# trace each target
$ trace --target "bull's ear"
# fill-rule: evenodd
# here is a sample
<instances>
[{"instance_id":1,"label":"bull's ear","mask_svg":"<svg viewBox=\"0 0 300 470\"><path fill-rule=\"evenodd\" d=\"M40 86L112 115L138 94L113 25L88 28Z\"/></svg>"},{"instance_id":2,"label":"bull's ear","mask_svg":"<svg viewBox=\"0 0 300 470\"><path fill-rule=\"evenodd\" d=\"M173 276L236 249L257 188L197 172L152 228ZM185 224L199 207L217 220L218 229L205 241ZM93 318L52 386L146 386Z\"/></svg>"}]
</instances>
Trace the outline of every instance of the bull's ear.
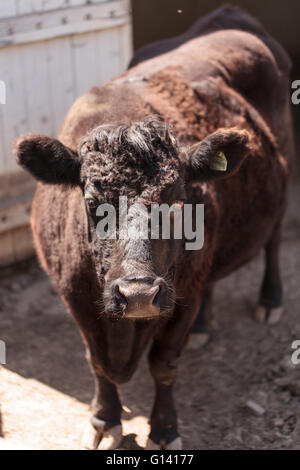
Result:
<instances>
[{"instance_id":1,"label":"bull's ear","mask_svg":"<svg viewBox=\"0 0 300 470\"><path fill-rule=\"evenodd\" d=\"M240 167L249 152L249 140L250 135L247 131L236 128L231 128L227 129L220 129L206 137L205 139L189 148L185 154L183 162L186 181L207 181L215 179L224 178L228 177L235 173Z\"/></svg>"},{"instance_id":2,"label":"bull's ear","mask_svg":"<svg viewBox=\"0 0 300 470\"><path fill-rule=\"evenodd\" d=\"M77 185L80 181L80 160L77 153L64 145L56 139L41 135L29 134L20 137L15 144L14 148L14 152L18 164L33 175L38 180L50 184L62 184Z\"/></svg>"}]
</instances>

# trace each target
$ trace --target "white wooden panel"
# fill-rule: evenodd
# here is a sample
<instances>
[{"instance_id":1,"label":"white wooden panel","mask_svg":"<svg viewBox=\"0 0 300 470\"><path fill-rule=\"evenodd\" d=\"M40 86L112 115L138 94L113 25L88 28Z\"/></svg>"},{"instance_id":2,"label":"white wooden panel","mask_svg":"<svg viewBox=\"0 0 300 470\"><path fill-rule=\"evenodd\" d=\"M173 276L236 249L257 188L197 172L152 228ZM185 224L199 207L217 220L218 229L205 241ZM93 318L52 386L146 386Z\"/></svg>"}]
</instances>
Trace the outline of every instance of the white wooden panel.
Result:
<instances>
[{"instance_id":1,"label":"white wooden panel","mask_svg":"<svg viewBox=\"0 0 300 470\"><path fill-rule=\"evenodd\" d=\"M90 88L91 86L96 84L95 79L96 71L99 67L96 61L95 46L95 41L96 33L91 33L87 34L81 34L72 37L72 48L73 70L75 81L74 86L77 97Z\"/></svg>"},{"instance_id":2,"label":"white wooden panel","mask_svg":"<svg viewBox=\"0 0 300 470\"><path fill-rule=\"evenodd\" d=\"M48 11L56 9L65 8L69 6L68 4L68 0L43 0L42 3L42 11Z\"/></svg>"},{"instance_id":3,"label":"white wooden panel","mask_svg":"<svg viewBox=\"0 0 300 470\"><path fill-rule=\"evenodd\" d=\"M29 125L28 117L25 100L26 96L26 87L24 83L21 64L20 48L14 48L12 49L4 49L0 50L1 78L6 84L6 104L1 106L1 112L3 119L1 123L0 135L4 137L5 146L1 157L2 171L7 173L10 169L17 168L12 155L12 147L15 140Z\"/></svg>"},{"instance_id":4,"label":"white wooden panel","mask_svg":"<svg viewBox=\"0 0 300 470\"><path fill-rule=\"evenodd\" d=\"M121 54L121 60L120 64L121 68L121 72L124 72L128 67L130 61L132 57L133 45L132 31L132 27L131 23L129 23L119 28L119 47Z\"/></svg>"},{"instance_id":5,"label":"white wooden panel","mask_svg":"<svg viewBox=\"0 0 300 470\"><path fill-rule=\"evenodd\" d=\"M96 48L97 53L96 57L99 65L99 73L100 83L102 84L106 82L115 76L121 73L122 69L122 56L119 43L119 31L116 29L112 29L98 33L96 41Z\"/></svg>"},{"instance_id":6,"label":"white wooden panel","mask_svg":"<svg viewBox=\"0 0 300 470\"><path fill-rule=\"evenodd\" d=\"M87 4L92 4L103 3L111 0L70 0L70 5L75 6Z\"/></svg>"},{"instance_id":7,"label":"white wooden panel","mask_svg":"<svg viewBox=\"0 0 300 470\"><path fill-rule=\"evenodd\" d=\"M0 18L5 18L15 16L17 11L16 4L16 0L0 0Z\"/></svg>"},{"instance_id":8,"label":"white wooden panel","mask_svg":"<svg viewBox=\"0 0 300 470\"><path fill-rule=\"evenodd\" d=\"M86 91L93 86L103 84L115 76L121 73L126 69L123 51L120 42L120 35L119 28L114 28L104 31L74 36L72 39L73 63L73 71L75 79L75 88L77 96ZM125 56L128 56L126 51Z\"/></svg>"},{"instance_id":9,"label":"white wooden panel","mask_svg":"<svg viewBox=\"0 0 300 470\"><path fill-rule=\"evenodd\" d=\"M15 0L17 5L16 9L17 11L17 15L21 15L46 11L50 11L56 9L64 9L71 8L75 6L81 6L93 3L102 3L108 0ZM7 0L13 3L14 0ZM0 2L4 0L0 0Z\"/></svg>"},{"instance_id":10,"label":"white wooden panel","mask_svg":"<svg viewBox=\"0 0 300 470\"><path fill-rule=\"evenodd\" d=\"M0 233L7 231L13 228L24 226L29 224L29 217L31 205L31 194L26 195L28 196L15 201L14 204L0 204Z\"/></svg>"},{"instance_id":11,"label":"white wooden panel","mask_svg":"<svg viewBox=\"0 0 300 470\"><path fill-rule=\"evenodd\" d=\"M33 13L43 11L44 7L43 9L44 0L17 0L17 15L20 15Z\"/></svg>"},{"instance_id":12,"label":"white wooden panel","mask_svg":"<svg viewBox=\"0 0 300 470\"><path fill-rule=\"evenodd\" d=\"M49 82L49 92L52 105L52 117L53 121L54 135L56 134L61 126L65 115L68 110L77 96L75 90L75 78L72 66L72 58L71 37L66 37L48 41L46 42L47 52L47 62Z\"/></svg>"},{"instance_id":13,"label":"white wooden panel","mask_svg":"<svg viewBox=\"0 0 300 470\"><path fill-rule=\"evenodd\" d=\"M48 133L52 134L55 132L52 122L52 111L53 105L49 91L50 85L50 78L48 74L47 53L46 44L42 42L29 45L31 46L20 46L21 56L21 64L22 77L26 90L23 96L26 101L26 107L28 118L28 123L29 127L33 132Z\"/></svg>"},{"instance_id":14,"label":"white wooden panel","mask_svg":"<svg viewBox=\"0 0 300 470\"><path fill-rule=\"evenodd\" d=\"M86 0L70 0L70 5L73 6L81 6L87 3Z\"/></svg>"},{"instance_id":15,"label":"white wooden panel","mask_svg":"<svg viewBox=\"0 0 300 470\"><path fill-rule=\"evenodd\" d=\"M5 171L4 160L6 145L4 129L4 105L0 105L0 175L4 173Z\"/></svg>"},{"instance_id":16,"label":"white wooden panel","mask_svg":"<svg viewBox=\"0 0 300 470\"><path fill-rule=\"evenodd\" d=\"M11 46L17 44L25 43L44 40L60 36L63 36L91 31L97 31L114 27L126 24L129 20L129 5L128 0L110 0L112 1L92 5L88 5L78 8L72 8L56 10L9 18L6 20L0 20L0 46Z\"/></svg>"}]
</instances>

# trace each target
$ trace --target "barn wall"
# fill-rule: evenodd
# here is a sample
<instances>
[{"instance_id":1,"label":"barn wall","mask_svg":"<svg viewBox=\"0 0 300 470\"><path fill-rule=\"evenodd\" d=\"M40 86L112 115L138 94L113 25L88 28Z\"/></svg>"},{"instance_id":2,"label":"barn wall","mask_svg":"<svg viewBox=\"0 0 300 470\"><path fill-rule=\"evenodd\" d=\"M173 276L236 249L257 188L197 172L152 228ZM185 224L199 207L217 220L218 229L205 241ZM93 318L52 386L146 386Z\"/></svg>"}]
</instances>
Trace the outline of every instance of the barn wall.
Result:
<instances>
[{"instance_id":1,"label":"barn wall","mask_svg":"<svg viewBox=\"0 0 300 470\"><path fill-rule=\"evenodd\" d=\"M135 49L154 41L164 38L175 36L183 32L200 17L227 3L241 7L259 19L266 28L277 40L281 42L293 57L300 58L299 26L300 10L300 4L299 0L233 0L231 1L217 0L132 0L132 10L134 41L134 45Z\"/></svg>"},{"instance_id":2,"label":"barn wall","mask_svg":"<svg viewBox=\"0 0 300 470\"><path fill-rule=\"evenodd\" d=\"M32 243L28 228L30 204L34 188L34 181L17 166L12 155L13 142L20 134L28 132L37 132L52 136L56 135L68 109L76 98L92 86L104 83L125 70L132 53L130 4L128 0L25 0L0 0L0 80L5 83L6 93L6 104L0 104L0 266L22 259L32 253Z\"/></svg>"}]
</instances>

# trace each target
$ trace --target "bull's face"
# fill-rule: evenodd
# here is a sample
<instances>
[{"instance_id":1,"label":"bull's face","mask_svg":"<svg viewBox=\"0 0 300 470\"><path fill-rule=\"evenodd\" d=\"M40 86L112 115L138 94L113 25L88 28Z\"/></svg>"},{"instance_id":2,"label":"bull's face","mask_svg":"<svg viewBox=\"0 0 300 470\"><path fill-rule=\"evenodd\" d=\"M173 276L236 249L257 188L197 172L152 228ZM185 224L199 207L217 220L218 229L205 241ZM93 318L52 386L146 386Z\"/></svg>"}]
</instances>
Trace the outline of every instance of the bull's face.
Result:
<instances>
[{"instance_id":1,"label":"bull's face","mask_svg":"<svg viewBox=\"0 0 300 470\"><path fill-rule=\"evenodd\" d=\"M180 152L177 144L165 123L153 118L148 118L142 121L125 126L101 126L96 128L81 141L78 153L66 147L55 139L31 135L21 138L16 145L17 161L38 179L46 183L76 185L80 186L83 196L84 218L82 226L91 250L94 266L103 291L103 313L114 316L136 319L149 319L172 314L175 296L174 280L177 262L183 254L184 246L183 240L174 236L174 208L181 209L186 199L185 185L191 181L205 181L230 175L238 169L246 155L248 136L246 132L235 129L221 130L210 135L199 144ZM169 225L168 236L163 235L163 224Z\"/></svg>"},{"instance_id":2,"label":"bull's face","mask_svg":"<svg viewBox=\"0 0 300 470\"><path fill-rule=\"evenodd\" d=\"M174 302L173 278L181 244L180 240L174 239L172 227L173 221L172 212L167 211L174 205L180 207L184 203L185 197L184 183L180 175L180 163L175 140L170 134L166 125L156 120L150 119L130 126L102 126L95 129L85 137L80 146L81 168L81 181L85 202L89 236L97 273L104 288L103 302L106 313L134 319L141 318L150 318L171 314ZM154 206L163 208L160 217L168 218L167 222L170 226L170 237L164 238L158 223L156 237L153 232L154 216L151 211Z\"/></svg>"}]
</instances>

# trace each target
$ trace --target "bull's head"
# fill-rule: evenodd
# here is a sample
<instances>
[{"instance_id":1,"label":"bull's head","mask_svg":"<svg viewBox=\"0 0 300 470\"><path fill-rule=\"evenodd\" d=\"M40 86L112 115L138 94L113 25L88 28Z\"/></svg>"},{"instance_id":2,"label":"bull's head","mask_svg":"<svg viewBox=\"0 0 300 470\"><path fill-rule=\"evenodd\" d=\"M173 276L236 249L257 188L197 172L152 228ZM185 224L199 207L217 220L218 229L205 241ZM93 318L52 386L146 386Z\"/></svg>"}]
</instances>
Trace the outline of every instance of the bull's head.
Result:
<instances>
[{"instance_id":1,"label":"bull's head","mask_svg":"<svg viewBox=\"0 0 300 470\"><path fill-rule=\"evenodd\" d=\"M151 206L164 204L171 208L182 207L186 199L186 189L191 182L200 182L228 176L238 170L247 152L248 133L235 128L219 130L207 137L201 142L189 148L181 149L166 124L153 117L128 125L110 125L97 127L82 139L77 153L55 139L39 135L22 136L16 144L15 150L18 163L40 181L50 184L78 185L81 189L85 203L85 217L86 240L90 245L97 275L103 288L104 313L131 318L151 318L171 314L174 303L174 277L178 259L183 256L184 242L173 236L174 212L170 211L170 236L168 240L161 236L151 237L153 227L149 224L149 237L134 237L129 235L135 232L137 202L147 209L143 216L149 219ZM99 207L106 209L108 204L115 209L114 232L110 238L100 237L96 227L104 213ZM130 214L127 219L127 235L120 237L120 200L125 201ZM159 228L163 221L160 217L158 224Z\"/></svg>"}]
</instances>

